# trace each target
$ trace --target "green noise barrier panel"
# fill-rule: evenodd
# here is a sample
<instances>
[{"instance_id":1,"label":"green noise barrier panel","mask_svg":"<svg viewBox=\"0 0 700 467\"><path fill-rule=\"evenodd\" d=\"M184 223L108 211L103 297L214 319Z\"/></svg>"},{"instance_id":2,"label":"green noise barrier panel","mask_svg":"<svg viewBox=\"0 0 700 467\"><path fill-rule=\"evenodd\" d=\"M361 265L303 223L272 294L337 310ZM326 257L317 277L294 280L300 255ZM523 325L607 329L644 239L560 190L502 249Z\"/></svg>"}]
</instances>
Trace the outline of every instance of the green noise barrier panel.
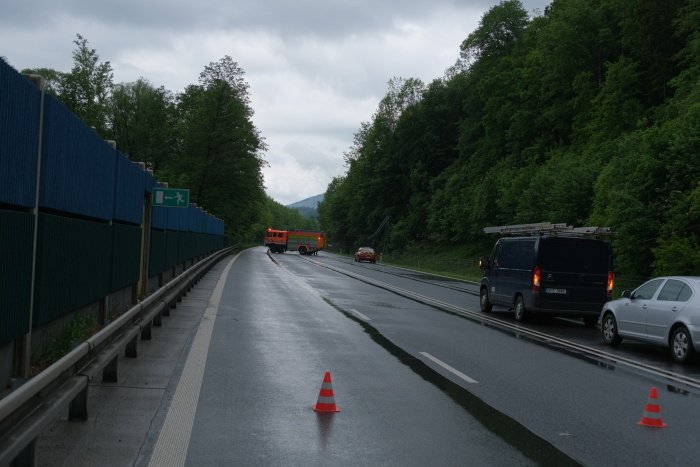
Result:
<instances>
[{"instance_id":1,"label":"green noise barrier panel","mask_svg":"<svg viewBox=\"0 0 700 467\"><path fill-rule=\"evenodd\" d=\"M29 328L29 310L30 304L33 228L33 216L26 212L0 210L0 345L7 343L27 333Z\"/></svg>"},{"instance_id":2,"label":"green noise barrier panel","mask_svg":"<svg viewBox=\"0 0 700 467\"><path fill-rule=\"evenodd\" d=\"M137 283L139 278L140 259L141 247L141 228L138 226L115 223L112 227L113 231L112 270L110 293Z\"/></svg>"},{"instance_id":3,"label":"green noise barrier panel","mask_svg":"<svg viewBox=\"0 0 700 467\"><path fill-rule=\"evenodd\" d=\"M168 269L173 267L178 264L178 244L179 232L175 231L166 231L166 251L165 268Z\"/></svg>"},{"instance_id":4,"label":"green noise barrier panel","mask_svg":"<svg viewBox=\"0 0 700 467\"><path fill-rule=\"evenodd\" d=\"M109 293L111 274L112 228L109 224L40 213L39 218L39 231L37 272L35 290L35 306L33 324L39 326L50 322L74 310L95 302Z\"/></svg>"},{"instance_id":5,"label":"green noise barrier panel","mask_svg":"<svg viewBox=\"0 0 700 467\"><path fill-rule=\"evenodd\" d=\"M154 229L151 229L150 237L149 260L149 269L148 276L152 277L165 271L166 269L166 252L167 248L166 237L166 232Z\"/></svg>"}]
</instances>

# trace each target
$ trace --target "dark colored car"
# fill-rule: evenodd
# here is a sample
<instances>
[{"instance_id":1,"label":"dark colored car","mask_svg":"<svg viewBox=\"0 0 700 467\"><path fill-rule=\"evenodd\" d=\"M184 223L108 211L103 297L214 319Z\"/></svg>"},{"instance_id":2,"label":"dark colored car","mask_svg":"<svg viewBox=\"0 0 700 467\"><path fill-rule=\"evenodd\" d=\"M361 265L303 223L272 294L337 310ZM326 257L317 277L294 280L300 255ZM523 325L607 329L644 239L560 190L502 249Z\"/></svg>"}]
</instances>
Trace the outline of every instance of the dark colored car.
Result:
<instances>
[{"instance_id":1,"label":"dark colored car","mask_svg":"<svg viewBox=\"0 0 700 467\"><path fill-rule=\"evenodd\" d=\"M530 313L537 313L582 318L586 326L595 326L604 303L611 299L613 286L612 249L608 242L593 238L546 236L539 235L526 237L501 238L496 243L489 258L483 257L480 265L484 272L480 287L480 307L483 312L491 311L493 304L513 309L516 321L524 321Z\"/></svg>"},{"instance_id":2,"label":"dark colored car","mask_svg":"<svg viewBox=\"0 0 700 467\"><path fill-rule=\"evenodd\" d=\"M369 247L361 247L354 253L354 258L356 262L369 261L367 262L376 263L377 255L374 249Z\"/></svg>"}]
</instances>

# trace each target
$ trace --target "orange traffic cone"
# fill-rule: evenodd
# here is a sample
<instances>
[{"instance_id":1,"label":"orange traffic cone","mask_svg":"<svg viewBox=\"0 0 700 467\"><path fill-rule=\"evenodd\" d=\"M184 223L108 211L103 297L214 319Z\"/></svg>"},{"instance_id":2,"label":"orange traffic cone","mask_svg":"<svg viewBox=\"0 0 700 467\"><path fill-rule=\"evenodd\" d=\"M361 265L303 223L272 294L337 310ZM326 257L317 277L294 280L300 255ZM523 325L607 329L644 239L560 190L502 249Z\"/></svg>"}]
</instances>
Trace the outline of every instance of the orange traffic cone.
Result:
<instances>
[{"instance_id":1,"label":"orange traffic cone","mask_svg":"<svg viewBox=\"0 0 700 467\"><path fill-rule=\"evenodd\" d=\"M340 412L339 408L336 406L334 398L334 392L332 386L331 376L330 372L325 372L323 383L319 394L317 402L312 408L317 412Z\"/></svg>"},{"instance_id":2,"label":"orange traffic cone","mask_svg":"<svg viewBox=\"0 0 700 467\"><path fill-rule=\"evenodd\" d=\"M651 427L661 428L667 426L663 421L660 414L660 407L657 402L658 396L657 389L653 386L650 390L649 398L644 411L643 418L637 423L640 425Z\"/></svg>"}]
</instances>

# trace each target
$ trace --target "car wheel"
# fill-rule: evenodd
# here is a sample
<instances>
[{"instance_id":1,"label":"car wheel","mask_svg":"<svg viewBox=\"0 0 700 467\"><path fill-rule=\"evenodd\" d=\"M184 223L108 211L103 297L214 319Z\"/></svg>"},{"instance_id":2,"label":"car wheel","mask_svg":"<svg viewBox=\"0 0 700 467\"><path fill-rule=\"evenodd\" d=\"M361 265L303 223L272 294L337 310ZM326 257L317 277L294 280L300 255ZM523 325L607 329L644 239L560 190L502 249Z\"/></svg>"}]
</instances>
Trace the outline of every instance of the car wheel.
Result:
<instances>
[{"instance_id":1,"label":"car wheel","mask_svg":"<svg viewBox=\"0 0 700 467\"><path fill-rule=\"evenodd\" d=\"M601 327L601 332L602 340L605 344L609 345L614 346L618 345L622 340L618 333L617 325L615 317L612 313L606 313L602 320Z\"/></svg>"},{"instance_id":2,"label":"car wheel","mask_svg":"<svg viewBox=\"0 0 700 467\"><path fill-rule=\"evenodd\" d=\"M671 337L670 346L673 359L677 362L683 363L689 360L693 352L693 347L690 335L687 329L682 326L680 326L674 329Z\"/></svg>"},{"instance_id":3,"label":"car wheel","mask_svg":"<svg viewBox=\"0 0 700 467\"><path fill-rule=\"evenodd\" d=\"M514 316L516 321L521 322L526 321L527 316L527 312L525 308L523 299L520 295L516 297L514 308Z\"/></svg>"},{"instance_id":4,"label":"car wheel","mask_svg":"<svg viewBox=\"0 0 700 467\"><path fill-rule=\"evenodd\" d=\"M492 310L492 305L489 300L488 296L488 292L486 287L483 287L480 292L480 308L482 312L487 313L491 312Z\"/></svg>"}]
</instances>

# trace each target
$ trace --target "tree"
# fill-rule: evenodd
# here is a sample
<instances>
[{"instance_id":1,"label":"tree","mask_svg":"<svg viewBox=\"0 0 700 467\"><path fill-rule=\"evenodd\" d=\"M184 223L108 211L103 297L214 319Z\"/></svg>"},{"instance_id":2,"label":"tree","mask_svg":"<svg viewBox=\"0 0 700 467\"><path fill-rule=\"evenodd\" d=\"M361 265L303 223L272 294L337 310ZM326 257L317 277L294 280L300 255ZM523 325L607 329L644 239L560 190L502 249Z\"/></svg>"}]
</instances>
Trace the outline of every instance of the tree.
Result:
<instances>
[{"instance_id":1,"label":"tree","mask_svg":"<svg viewBox=\"0 0 700 467\"><path fill-rule=\"evenodd\" d=\"M118 149L129 156L132 160L144 162L158 175L172 156L175 137L173 127L175 119L175 107L174 98L170 92L161 87L156 89L142 78L133 83L116 84L111 95L108 117L110 126L110 137L117 141Z\"/></svg>"},{"instance_id":2,"label":"tree","mask_svg":"<svg viewBox=\"0 0 700 467\"><path fill-rule=\"evenodd\" d=\"M55 97L59 97L62 91L65 78L65 74L56 70L48 68L38 68L34 69L24 69L20 72L25 75L40 75L44 80L45 92Z\"/></svg>"},{"instance_id":3,"label":"tree","mask_svg":"<svg viewBox=\"0 0 700 467\"><path fill-rule=\"evenodd\" d=\"M249 105L248 87L243 78L243 70L227 55L219 61L210 63L200 75L199 84L189 86L178 98L178 130L180 139L177 148L178 153L170 168L191 190L192 200L224 220L227 226L227 233L233 242L256 235L253 228L264 209L265 197L263 186L262 167L265 163L262 154L265 149L264 141L251 121L253 112Z\"/></svg>"},{"instance_id":4,"label":"tree","mask_svg":"<svg viewBox=\"0 0 700 467\"><path fill-rule=\"evenodd\" d=\"M483 16L477 29L468 36L461 44L461 56L466 62L471 64L478 61L501 57L509 52L510 48L519 38L528 23L527 13L524 9L520 0L503 0L497 5L493 7Z\"/></svg>"},{"instance_id":5,"label":"tree","mask_svg":"<svg viewBox=\"0 0 700 467\"><path fill-rule=\"evenodd\" d=\"M113 75L110 61L99 63L99 56L95 49L89 48L87 39L77 33L77 37L74 41L76 48L73 53L74 65L70 72L64 75L60 96L61 101L88 126L94 128L96 132L103 137L107 136L109 98L113 85Z\"/></svg>"}]
</instances>

